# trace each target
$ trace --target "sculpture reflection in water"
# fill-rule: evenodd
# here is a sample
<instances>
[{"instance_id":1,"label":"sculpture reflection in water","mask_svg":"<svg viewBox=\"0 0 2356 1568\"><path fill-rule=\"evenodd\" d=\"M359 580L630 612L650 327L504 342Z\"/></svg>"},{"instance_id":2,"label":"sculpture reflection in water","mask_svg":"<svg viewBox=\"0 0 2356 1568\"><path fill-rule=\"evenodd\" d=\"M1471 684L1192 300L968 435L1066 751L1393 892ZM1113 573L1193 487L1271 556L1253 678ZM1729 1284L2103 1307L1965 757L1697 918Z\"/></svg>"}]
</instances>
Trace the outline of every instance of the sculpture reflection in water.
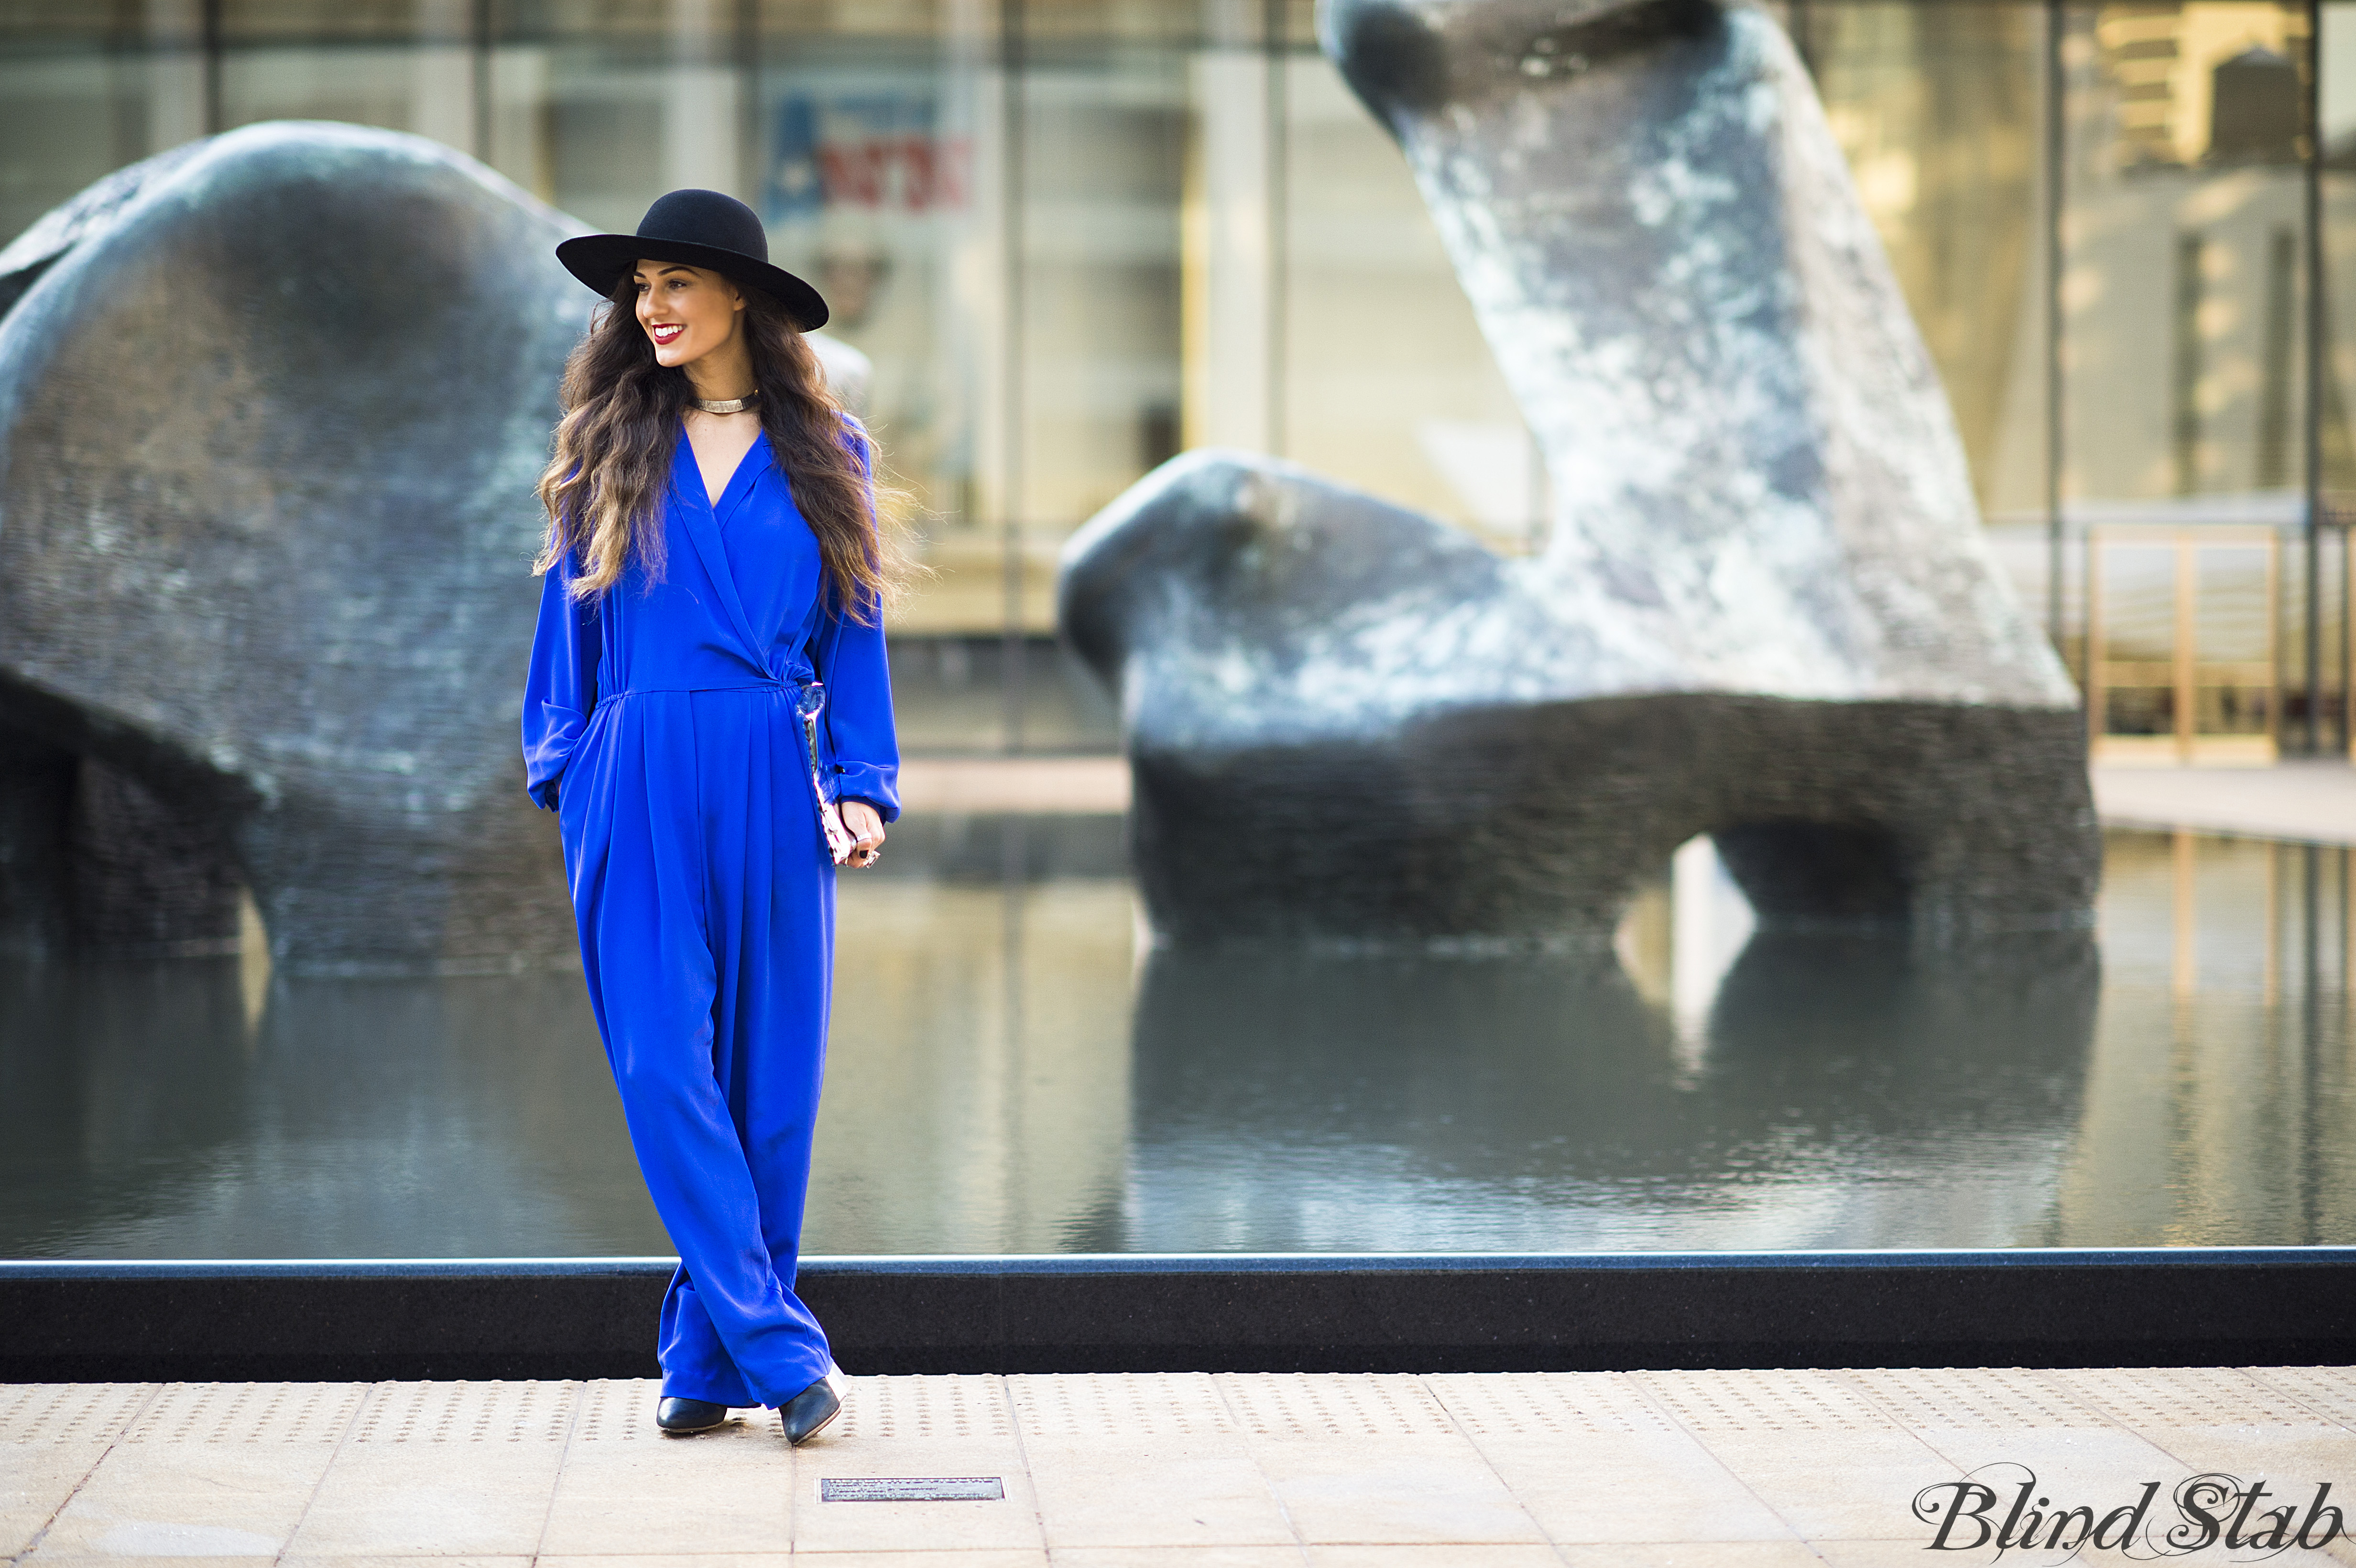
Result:
<instances>
[{"instance_id":1,"label":"sculpture reflection in water","mask_svg":"<svg viewBox=\"0 0 2356 1568\"><path fill-rule=\"evenodd\" d=\"M1895 935L1755 935L1722 981L1700 1040L1683 1039L1667 1009L1644 998L1611 957L1528 955L1474 959L1164 949L1151 955L1139 997L1135 1028L1135 1243L1148 1250L1223 1222L1258 1247L1438 1251L1586 1248L2021 1245L2049 1240L2053 1189L2078 1125L2101 970L2086 933L2019 933L1933 950ZM1453 1187L1468 1200L1442 1209L1429 1195Z\"/></svg>"},{"instance_id":2,"label":"sculpture reflection in water","mask_svg":"<svg viewBox=\"0 0 2356 1568\"><path fill-rule=\"evenodd\" d=\"M2356 1243L2356 1044L2349 1015L2351 849L2121 832L2108 844L2101 973L2080 933L2025 933L1940 948L1885 935L1757 935L1725 973L1686 987L1687 923L1647 891L1622 972L1599 955L1311 957L1265 950L1138 952L1115 818L912 818L878 878L844 891L839 939L880 959L873 983L840 992L808 1224L812 1253L2249 1244ZM637 1253L666 1250L636 1171L574 981L538 975L350 981L275 976L263 989L232 959L160 964L0 964L0 1255L107 1257Z\"/></svg>"}]
</instances>

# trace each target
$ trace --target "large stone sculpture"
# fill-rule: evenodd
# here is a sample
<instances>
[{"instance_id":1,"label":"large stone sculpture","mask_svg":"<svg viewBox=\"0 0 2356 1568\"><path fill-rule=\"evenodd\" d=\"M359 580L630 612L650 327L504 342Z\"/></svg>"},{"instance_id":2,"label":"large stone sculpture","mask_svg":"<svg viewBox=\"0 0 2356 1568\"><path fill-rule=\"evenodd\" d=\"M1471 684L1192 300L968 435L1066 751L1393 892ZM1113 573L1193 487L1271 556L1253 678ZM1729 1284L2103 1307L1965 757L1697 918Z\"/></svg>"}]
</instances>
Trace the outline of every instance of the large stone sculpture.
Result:
<instances>
[{"instance_id":1,"label":"large stone sculpture","mask_svg":"<svg viewBox=\"0 0 2356 1568\"><path fill-rule=\"evenodd\" d=\"M1134 856L1156 933L1178 943L1289 936L1343 944L1581 945L1604 940L1634 887L1691 834L1710 832L1768 928L1905 923L1923 934L2083 924L2099 870L2074 688L2004 583L1984 541L1948 407L1799 60L1762 12L1704 0L1326 0L1319 15L1324 47L1403 148L1498 361L1545 450L1556 503L1541 557L1507 561L1457 530L1264 457L1191 453L1147 476L1070 541L1059 596L1066 634L1120 697L1134 775Z\"/></svg>"},{"instance_id":2,"label":"large stone sculpture","mask_svg":"<svg viewBox=\"0 0 2356 1568\"><path fill-rule=\"evenodd\" d=\"M230 133L123 171L24 237L0 261L12 276L37 271L0 325L0 714L214 829L180 854L228 863L237 874L188 878L216 888L249 882L279 958L296 966L465 965L562 953L569 935L552 838L519 796L510 731L537 587L527 569L538 530L530 492L554 417L554 373L585 323L587 299L550 254L566 222L457 155L418 139L347 127L273 125ZM20 911L50 890L19 889Z\"/></svg>"},{"instance_id":3,"label":"large stone sculpture","mask_svg":"<svg viewBox=\"0 0 2356 1568\"><path fill-rule=\"evenodd\" d=\"M249 886L278 961L296 970L492 969L570 955L573 944L552 820L523 797L515 725L539 586L528 571L542 526L532 490L556 416L556 379L594 302L553 261L555 242L584 229L471 160L422 138L340 125L277 123L237 131L161 155L103 180L0 252L0 947L44 953L79 945L201 951L235 939L237 890Z\"/></svg>"}]
</instances>

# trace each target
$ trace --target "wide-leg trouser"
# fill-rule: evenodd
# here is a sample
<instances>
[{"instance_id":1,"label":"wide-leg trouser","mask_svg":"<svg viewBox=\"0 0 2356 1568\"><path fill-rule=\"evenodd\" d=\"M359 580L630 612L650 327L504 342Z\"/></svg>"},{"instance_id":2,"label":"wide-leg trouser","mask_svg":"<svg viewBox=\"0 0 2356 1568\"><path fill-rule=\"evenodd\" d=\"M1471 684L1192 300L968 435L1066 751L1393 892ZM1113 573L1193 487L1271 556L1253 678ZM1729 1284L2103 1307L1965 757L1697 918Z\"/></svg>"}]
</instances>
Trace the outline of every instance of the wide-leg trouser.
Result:
<instances>
[{"instance_id":1,"label":"wide-leg trouser","mask_svg":"<svg viewBox=\"0 0 2356 1568\"><path fill-rule=\"evenodd\" d=\"M793 1290L824 1057L833 939L834 867L825 851L786 687L616 694L601 702L559 785L560 815L588 988L645 1180L682 1262L662 1307L659 1344L664 1393L734 1405L781 1404L825 1375L831 1364L823 1331Z\"/></svg>"}]
</instances>

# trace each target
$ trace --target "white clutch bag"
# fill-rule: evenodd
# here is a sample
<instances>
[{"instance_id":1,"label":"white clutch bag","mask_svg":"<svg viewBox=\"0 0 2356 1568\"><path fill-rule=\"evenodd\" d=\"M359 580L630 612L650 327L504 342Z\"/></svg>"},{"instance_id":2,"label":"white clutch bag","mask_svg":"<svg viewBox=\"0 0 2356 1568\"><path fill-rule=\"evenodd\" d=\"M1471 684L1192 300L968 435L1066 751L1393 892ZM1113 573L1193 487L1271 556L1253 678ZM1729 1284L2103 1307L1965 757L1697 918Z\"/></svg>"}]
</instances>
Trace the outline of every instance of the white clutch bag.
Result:
<instances>
[{"instance_id":1,"label":"white clutch bag","mask_svg":"<svg viewBox=\"0 0 2356 1568\"><path fill-rule=\"evenodd\" d=\"M827 848L834 864L845 865L855 848L855 837L843 823L839 802L832 798L822 776L817 732L817 720L825 704L824 684L813 679L800 687L795 693L809 779Z\"/></svg>"}]
</instances>

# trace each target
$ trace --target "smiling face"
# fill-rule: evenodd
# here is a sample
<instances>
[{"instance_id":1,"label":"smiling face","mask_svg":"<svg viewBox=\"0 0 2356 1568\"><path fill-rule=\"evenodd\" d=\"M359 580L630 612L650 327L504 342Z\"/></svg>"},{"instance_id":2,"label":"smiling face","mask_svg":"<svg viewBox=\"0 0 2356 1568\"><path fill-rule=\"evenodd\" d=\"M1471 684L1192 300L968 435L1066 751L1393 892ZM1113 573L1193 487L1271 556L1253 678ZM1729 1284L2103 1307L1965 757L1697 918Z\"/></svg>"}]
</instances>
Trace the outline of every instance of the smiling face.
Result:
<instances>
[{"instance_id":1,"label":"smiling face","mask_svg":"<svg viewBox=\"0 0 2356 1568\"><path fill-rule=\"evenodd\" d=\"M737 339L744 304L741 291L721 273L672 261L640 260L634 270L637 318L651 342L659 364L674 368L687 365Z\"/></svg>"}]
</instances>

